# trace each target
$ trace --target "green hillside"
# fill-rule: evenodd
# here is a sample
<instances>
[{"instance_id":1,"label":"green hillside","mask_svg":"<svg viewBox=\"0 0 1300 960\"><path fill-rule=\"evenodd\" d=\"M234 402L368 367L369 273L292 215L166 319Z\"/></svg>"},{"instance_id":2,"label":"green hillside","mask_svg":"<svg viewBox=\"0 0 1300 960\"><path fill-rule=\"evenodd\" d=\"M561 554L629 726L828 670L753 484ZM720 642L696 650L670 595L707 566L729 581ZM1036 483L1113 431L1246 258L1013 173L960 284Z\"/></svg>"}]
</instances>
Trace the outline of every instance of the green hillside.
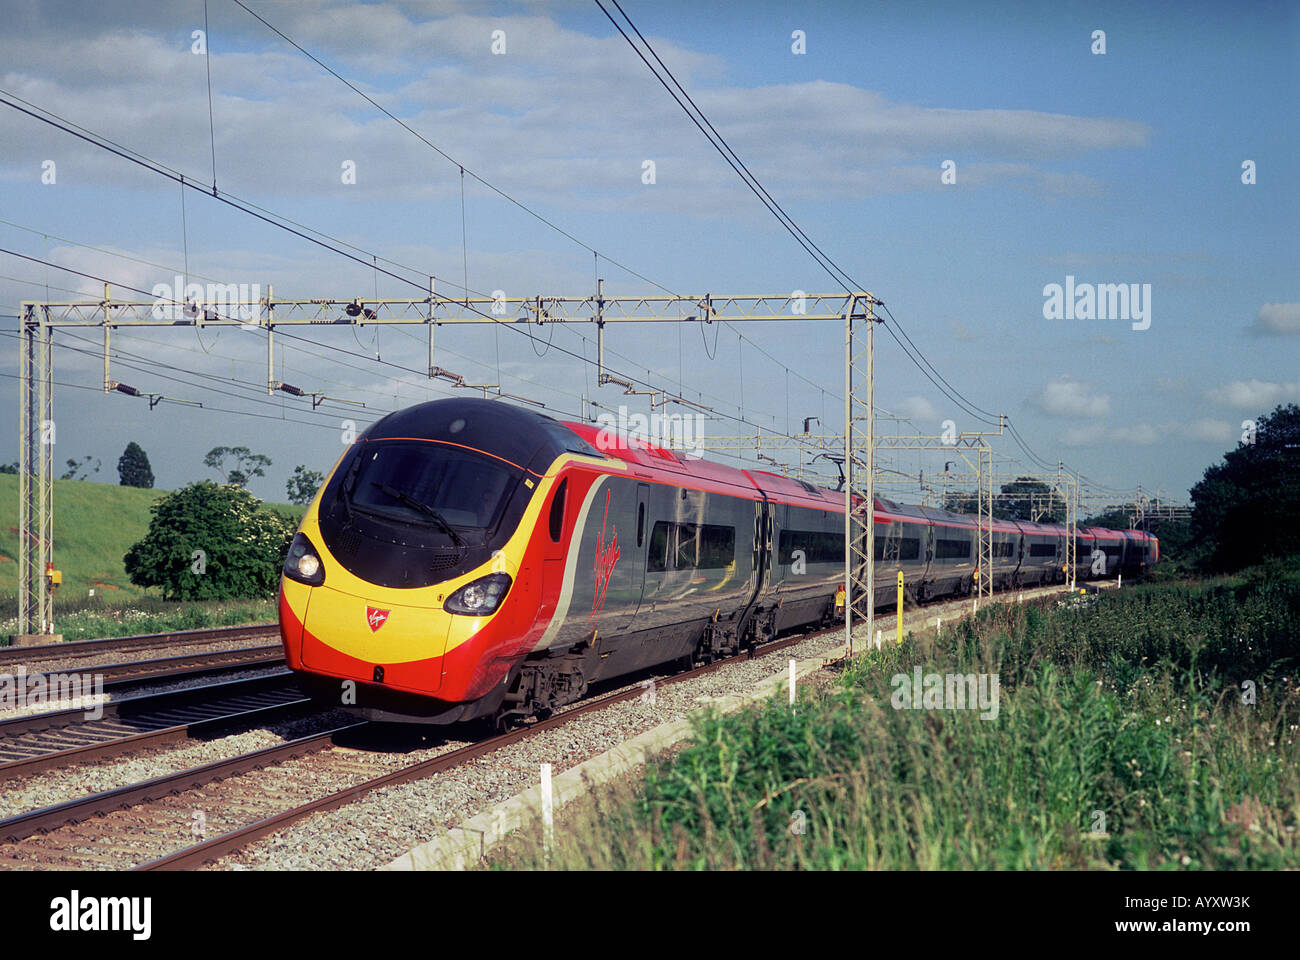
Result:
<instances>
[{"instance_id":1,"label":"green hillside","mask_svg":"<svg viewBox=\"0 0 1300 960\"><path fill-rule=\"evenodd\" d=\"M121 561L128 548L146 533L151 518L150 505L167 491L133 488L88 481L54 480L54 563L63 574L63 584L55 595L56 605L87 599L90 588L109 602L148 595L146 591L130 583ZM0 598L12 600L17 595L18 503L18 476L0 473ZM285 504L267 503L268 507L295 518L302 516L303 508Z\"/></svg>"}]
</instances>

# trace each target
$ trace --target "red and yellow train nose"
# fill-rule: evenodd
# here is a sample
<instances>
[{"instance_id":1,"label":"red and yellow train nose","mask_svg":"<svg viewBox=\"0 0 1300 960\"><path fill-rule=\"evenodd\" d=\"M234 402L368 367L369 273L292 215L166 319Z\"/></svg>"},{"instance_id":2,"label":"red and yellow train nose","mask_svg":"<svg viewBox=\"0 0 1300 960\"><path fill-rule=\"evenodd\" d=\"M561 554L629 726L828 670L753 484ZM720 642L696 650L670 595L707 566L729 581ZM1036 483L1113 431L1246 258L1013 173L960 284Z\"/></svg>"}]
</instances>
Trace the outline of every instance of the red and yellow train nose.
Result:
<instances>
[{"instance_id":1,"label":"red and yellow train nose","mask_svg":"<svg viewBox=\"0 0 1300 960\"><path fill-rule=\"evenodd\" d=\"M326 586L312 588L303 620L302 667L311 671L435 694L442 684L442 663L448 632L448 616L441 607L394 603L390 597L355 595Z\"/></svg>"},{"instance_id":2,"label":"red and yellow train nose","mask_svg":"<svg viewBox=\"0 0 1300 960\"><path fill-rule=\"evenodd\" d=\"M499 568L486 573L482 568L450 582L420 589L383 588L356 578L328 555L319 552L305 529L295 537L286 562L280 597L280 624L288 667L321 677L368 684L455 701L471 696L487 680L477 644L510 591L513 578L501 569L503 560L493 562Z\"/></svg>"},{"instance_id":3,"label":"red and yellow train nose","mask_svg":"<svg viewBox=\"0 0 1300 960\"><path fill-rule=\"evenodd\" d=\"M351 574L318 549L306 530L298 532L290 548L281 585L280 622L287 663L291 668L338 678L428 693L436 693L442 684L444 658L450 619L439 592L430 589L397 591L369 584Z\"/></svg>"}]
</instances>

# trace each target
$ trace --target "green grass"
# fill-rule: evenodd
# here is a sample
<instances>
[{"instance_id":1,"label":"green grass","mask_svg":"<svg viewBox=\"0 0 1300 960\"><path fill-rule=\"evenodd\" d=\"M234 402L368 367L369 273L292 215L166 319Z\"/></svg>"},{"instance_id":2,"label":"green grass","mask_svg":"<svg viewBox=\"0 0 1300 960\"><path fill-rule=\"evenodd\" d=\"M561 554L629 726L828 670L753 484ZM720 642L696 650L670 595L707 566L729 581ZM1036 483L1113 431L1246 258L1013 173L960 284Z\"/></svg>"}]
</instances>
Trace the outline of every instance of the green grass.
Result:
<instances>
[{"instance_id":1,"label":"green grass","mask_svg":"<svg viewBox=\"0 0 1300 960\"><path fill-rule=\"evenodd\" d=\"M276 599L225 601L198 601L179 603L148 596L129 600L106 601L95 598L82 598L79 602L68 604L56 610L56 630L68 641L266 622L277 619ZM0 622L0 644L17 629L16 615L11 614Z\"/></svg>"},{"instance_id":2,"label":"green grass","mask_svg":"<svg viewBox=\"0 0 1300 960\"><path fill-rule=\"evenodd\" d=\"M1048 609L997 604L935 638L910 634L901 647L869 652L814 689L805 688L793 712L779 699L728 716L702 716L687 747L648 766L642 778L606 791L564 813L549 861L534 833L519 836L493 859L501 868L640 869L1206 869L1300 868L1300 772L1298 666L1300 662L1300 575L1278 567L1270 573L1205 583L1142 586L1083 605ZM986 721L974 710L893 709L891 679L917 666L940 673L997 673L1002 684L998 717ZM1256 703L1243 703L1242 683L1254 683Z\"/></svg>"},{"instance_id":3,"label":"green grass","mask_svg":"<svg viewBox=\"0 0 1300 960\"><path fill-rule=\"evenodd\" d=\"M132 488L88 481L54 480L54 564L63 573L63 582L55 594L56 627L68 640L121 633L124 625L148 622L151 626L130 629L126 632L151 632L185 628L185 617L204 616L225 617L240 604L209 604L188 615L155 598L157 592L132 585L124 570L122 558L130 546L146 534L151 517L150 505L167 491ZM0 524L0 621L16 618L18 527L18 477L0 473L0 514L10 519ZM304 508L287 504L267 503L268 507L296 520L301 517ZM268 603L242 605L267 611L251 617L255 620L274 619L274 611ZM12 633L14 628L0 625L0 634ZM105 632L86 634L95 628Z\"/></svg>"},{"instance_id":4,"label":"green grass","mask_svg":"<svg viewBox=\"0 0 1300 960\"><path fill-rule=\"evenodd\" d=\"M122 556L148 530L151 504L166 491L123 487L102 483L54 480L54 563L63 574L63 583L56 593L56 603L67 598L87 598L90 588L114 598L135 598L145 591L131 584L123 569ZM0 509L8 520L0 525L0 595L12 599L17 593L18 507L18 476L0 474Z\"/></svg>"}]
</instances>

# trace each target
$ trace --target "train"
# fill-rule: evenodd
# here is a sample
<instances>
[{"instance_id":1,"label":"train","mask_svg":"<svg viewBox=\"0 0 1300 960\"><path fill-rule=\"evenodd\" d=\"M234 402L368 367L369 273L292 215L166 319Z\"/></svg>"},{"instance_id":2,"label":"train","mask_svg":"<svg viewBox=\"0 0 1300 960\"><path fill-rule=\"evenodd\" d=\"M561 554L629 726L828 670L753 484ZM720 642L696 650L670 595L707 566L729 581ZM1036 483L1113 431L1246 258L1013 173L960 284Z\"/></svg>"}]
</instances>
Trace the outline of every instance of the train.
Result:
<instances>
[{"instance_id":1,"label":"train","mask_svg":"<svg viewBox=\"0 0 1300 960\"><path fill-rule=\"evenodd\" d=\"M373 721L440 725L481 719L504 726L551 712L584 696L590 685L673 662L699 663L735 654L785 632L843 621L846 500L842 492L768 472L727 467L591 424L571 423L495 400L454 398L427 402L390 413L367 428L347 447L307 509L283 564L278 619L286 661L307 694ZM913 602L970 594L983 574L1000 590L1063 582L1068 578L1066 527L998 520L992 526L992 569L977 570L976 517L877 499L874 506L877 605L893 603L898 570ZM1077 528L1075 578L1140 577L1159 559L1159 541L1143 532Z\"/></svg>"}]
</instances>

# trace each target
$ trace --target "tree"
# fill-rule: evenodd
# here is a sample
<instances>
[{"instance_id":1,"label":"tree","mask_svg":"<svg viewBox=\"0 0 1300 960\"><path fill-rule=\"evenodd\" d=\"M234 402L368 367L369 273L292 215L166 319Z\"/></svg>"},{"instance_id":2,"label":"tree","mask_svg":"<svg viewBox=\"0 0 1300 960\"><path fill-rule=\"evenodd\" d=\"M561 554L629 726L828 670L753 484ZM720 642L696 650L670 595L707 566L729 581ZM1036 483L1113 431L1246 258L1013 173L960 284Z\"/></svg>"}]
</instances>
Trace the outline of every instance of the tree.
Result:
<instances>
[{"instance_id":1,"label":"tree","mask_svg":"<svg viewBox=\"0 0 1300 960\"><path fill-rule=\"evenodd\" d=\"M152 488L154 483L154 476L146 453L138 444L133 441L128 444L118 462L118 469L120 480L120 485L141 488Z\"/></svg>"},{"instance_id":2,"label":"tree","mask_svg":"<svg viewBox=\"0 0 1300 960\"><path fill-rule=\"evenodd\" d=\"M15 461L8 464L0 464L0 474L12 474L16 475L19 471L19 463Z\"/></svg>"},{"instance_id":3,"label":"tree","mask_svg":"<svg viewBox=\"0 0 1300 960\"><path fill-rule=\"evenodd\" d=\"M324 475L320 472L309 470L303 465L297 465L294 470L293 476L287 481L286 486L289 502L296 505L304 506L310 503L316 494L324 480Z\"/></svg>"},{"instance_id":4,"label":"tree","mask_svg":"<svg viewBox=\"0 0 1300 960\"><path fill-rule=\"evenodd\" d=\"M81 461L69 458L66 463L68 469L62 474L61 479L66 480L83 480L92 473L98 473L101 465L101 461L87 454ZM93 468L89 467L91 460L95 460Z\"/></svg>"},{"instance_id":5,"label":"tree","mask_svg":"<svg viewBox=\"0 0 1300 960\"><path fill-rule=\"evenodd\" d=\"M1059 494L1053 490L1048 484L1025 477L1000 486L1001 496L993 498L992 514L995 519L1064 524L1067 518L1066 504ZM976 492L955 492L944 495L943 508L955 512L976 515L980 512Z\"/></svg>"},{"instance_id":6,"label":"tree","mask_svg":"<svg viewBox=\"0 0 1300 960\"><path fill-rule=\"evenodd\" d=\"M165 599L182 600L258 598L273 595L278 586L281 568L296 527L294 522L262 506L255 497L238 487L203 480L161 497L151 508L153 516L146 536L124 554L125 569L134 585L160 588Z\"/></svg>"},{"instance_id":7,"label":"tree","mask_svg":"<svg viewBox=\"0 0 1300 960\"><path fill-rule=\"evenodd\" d=\"M264 455L254 453L246 446L230 447L214 447L204 457L204 465L214 470L221 475L224 483L243 488L251 478L257 476L265 476L265 467L271 466L272 460ZM228 458L232 461L230 466L225 465Z\"/></svg>"},{"instance_id":8,"label":"tree","mask_svg":"<svg viewBox=\"0 0 1300 960\"><path fill-rule=\"evenodd\" d=\"M1067 508L1063 498L1046 483L1025 477L1019 477L1015 481L1001 486L1003 513L1003 519L1063 524L1067 521Z\"/></svg>"},{"instance_id":9,"label":"tree","mask_svg":"<svg viewBox=\"0 0 1300 960\"><path fill-rule=\"evenodd\" d=\"M1234 570L1271 558L1300 554L1300 406L1289 404L1259 418L1253 432L1244 433L1242 442L1224 455L1222 463L1211 465L1190 492L1193 506L1192 529L1206 555L1206 566L1216 570Z\"/></svg>"}]
</instances>

